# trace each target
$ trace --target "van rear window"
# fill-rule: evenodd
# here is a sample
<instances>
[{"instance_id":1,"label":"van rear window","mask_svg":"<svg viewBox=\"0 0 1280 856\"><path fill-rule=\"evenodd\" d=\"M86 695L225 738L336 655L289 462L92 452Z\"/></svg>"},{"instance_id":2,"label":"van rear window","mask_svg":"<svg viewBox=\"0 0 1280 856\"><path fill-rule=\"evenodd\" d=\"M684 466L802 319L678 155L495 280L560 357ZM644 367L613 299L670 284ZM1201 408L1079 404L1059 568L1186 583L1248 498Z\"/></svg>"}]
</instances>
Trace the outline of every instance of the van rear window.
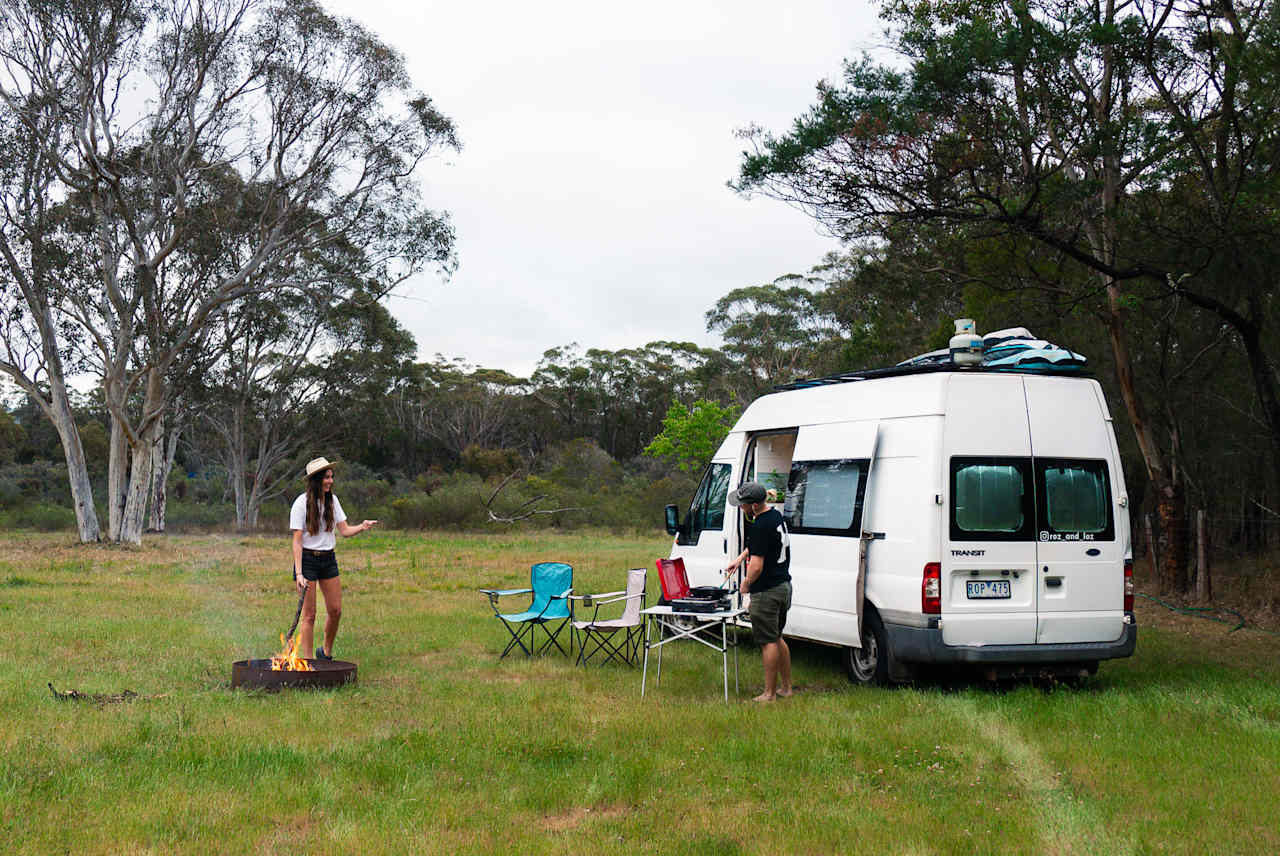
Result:
<instances>
[{"instance_id":1,"label":"van rear window","mask_svg":"<svg viewBox=\"0 0 1280 856\"><path fill-rule=\"evenodd\" d=\"M1114 540L1114 529L1107 463L1101 460L1057 459L1036 458L1039 499L1040 541L1073 540Z\"/></svg>"},{"instance_id":2,"label":"van rear window","mask_svg":"<svg viewBox=\"0 0 1280 856\"><path fill-rule=\"evenodd\" d=\"M951 461L950 495L951 509L950 527L952 540L1030 540L1033 534L1034 506L1030 475L1030 460L1026 458L982 457L953 457Z\"/></svg>"}]
</instances>

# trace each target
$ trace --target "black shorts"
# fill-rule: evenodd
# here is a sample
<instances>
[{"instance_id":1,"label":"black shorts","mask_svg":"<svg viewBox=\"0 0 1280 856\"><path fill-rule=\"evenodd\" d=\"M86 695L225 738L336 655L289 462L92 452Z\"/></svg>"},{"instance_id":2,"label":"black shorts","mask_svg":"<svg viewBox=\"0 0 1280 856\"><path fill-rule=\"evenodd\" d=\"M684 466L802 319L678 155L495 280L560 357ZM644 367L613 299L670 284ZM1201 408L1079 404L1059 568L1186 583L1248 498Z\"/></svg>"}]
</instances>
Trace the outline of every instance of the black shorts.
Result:
<instances>
[{"instance_id":1,"label":"black shorts","mask_svg":"<svg viewBox=\"0 0 1280 856\"><path fill-rule=\"evenodd\" d=\"M339 577L339 571L334 550L318 551L304 548L302 552L302 563L301 568L304 579L312 581L329 579Z\"/></svg>"}]
</instances>

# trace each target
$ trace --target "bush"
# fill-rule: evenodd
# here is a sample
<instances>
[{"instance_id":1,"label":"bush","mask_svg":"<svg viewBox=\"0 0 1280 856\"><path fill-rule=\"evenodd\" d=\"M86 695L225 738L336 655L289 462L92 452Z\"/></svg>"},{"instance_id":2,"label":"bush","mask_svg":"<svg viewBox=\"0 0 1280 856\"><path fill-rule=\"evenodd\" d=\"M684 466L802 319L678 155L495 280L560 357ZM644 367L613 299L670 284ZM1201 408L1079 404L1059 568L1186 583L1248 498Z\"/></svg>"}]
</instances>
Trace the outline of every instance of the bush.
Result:
<instances>
[{"instance_id":1,"label":"bush","mask_svg":"<svg viewBox=\"0 0 1280 856\"><path fill-rule=\"evenodd\" d=\"M32 529L43 532L49 532L69 530L76 531L76 520L73 508L46 503L37 503L33 504L21 504L4 514L4 524L6 528L19 529Z\"/></svg>"},{"instance_id":2,"label":"bush","mask_svg":"<svg viewBox=\"0 0 1280 856\"><path fill-rule=\"evenodd\" d=\"M359 463L352 463L335 466L335 477L334 493L343 504L345 510L350 516L354 510L366 509L390 499L392 494L391 483ZM361 510L361 517L370 516ZM305 488L301 486L297 492L301 493Z\"/></svg>"},{"instance_id":3,"label":"bush","mask_svg":"<svg viewBox=\"0 0 1280 856\"><path fill-rule=\"evenodd\" d=\"M518 452L513 449L488 449L472 444L463 451L460 462L463 470L484 478L507 475L519 469L523 462Z\"/></svg>"},{"instance_id":4,"label":"bush","mask_svg":"<svg viewBox=\"0 0 1280 856\"><path fill-rule=\"evenodd\" d=\"M175 501L171 499L166 502L166 511L165 518L166 530L201 530L234 527L235 515L234 505L225 503L203 503L184 501Z\"/></svg>"},{"instance_id":5,"label":"bush","mask_svg":"<svg viewBox=\"0 0 1280 856\"><path fill-rule=\"evenodd\" d=\"M55 463L43 460L39 460L23 464L12 464L0 467L0 482L11 482L12 486L5 489L11 498L7 504L0 498L0 505L16 505L20 501L27 504L37 503L70 505L70 491L65 463ZM17 497L11 497L15 486L17 491Z\"/></svg>"},{"instance_id":6,"label":"bush","mask_svg":"<svg viewBox=\"0 0 1280 856\"><path fill-rule=\"evenodd\" d=\"M21 501L22 497L21 489L16 478L8 475L0 476L0 509L13 507Z\"/></svg>"},{"instance_id":7,"label":"bush","mask_svg":"<svg viewBox=\"0 0 1280 856\"><path fill-rule=\"evenodd\" d=\"M451 528L482 528L488 519L484 504L493 490L475 475L459 472L444 477L431 493L415 492L392 501L389 521L393 527L402 529Z\"/></svg>"}]
</instances>

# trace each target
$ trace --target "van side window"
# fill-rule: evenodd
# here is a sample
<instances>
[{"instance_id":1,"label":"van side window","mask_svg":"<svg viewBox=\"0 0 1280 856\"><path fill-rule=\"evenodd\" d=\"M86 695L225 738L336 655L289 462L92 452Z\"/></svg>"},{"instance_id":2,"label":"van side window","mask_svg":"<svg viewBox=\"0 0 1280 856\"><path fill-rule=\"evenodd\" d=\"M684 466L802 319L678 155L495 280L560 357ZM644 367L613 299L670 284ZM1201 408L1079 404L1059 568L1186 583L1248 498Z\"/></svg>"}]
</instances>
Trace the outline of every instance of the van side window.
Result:
<instances>
[{"instance_id":1,"label":"van side window","mask_svg":"<svg viewBox=\"0 0 1280 856\"><path fill-rule=\"evenodd\" d=\"M1107 463L1102 460L1081 460L1036 458L1038 484L1040 541L1069 540L1115 540Z\"/></svg>"},{"instance_id":2,"label":"van side window","mask_svg":"<svg viewBox=\"0 0 1280 856\"><path fill-rule=\"evenodd\" d=\"M705 530L722 530L724 525L724 516L732 465L727 464L713 463L709 467L694 495L687 520L687 533L682 533L677 543L685 545L697 543L701 532Z\"/></svg>"},{"instance_id":3,"label":"van side window","mask_svg":"<svg viewBox=\"0 0 1280 856\"><path fill-rule=\"evenodd\" d=\"M792 463L783 510L788 529L793 534L824 534L860 537L862 510L869 461L865 459L842 459L823 461L797 461Z\"/></svg>"},{"instance_id":4,"label":"van side window","mask_svg":"<svg viewBox=\"0 0 1280 856\"><path fill-rule=\"evenodd\" d=\"M1034 512L1030 460L1025 458L989 457L953 457L950 463L951 541L1000 541L1033 540Z\"/></svg>"}]
</instances>

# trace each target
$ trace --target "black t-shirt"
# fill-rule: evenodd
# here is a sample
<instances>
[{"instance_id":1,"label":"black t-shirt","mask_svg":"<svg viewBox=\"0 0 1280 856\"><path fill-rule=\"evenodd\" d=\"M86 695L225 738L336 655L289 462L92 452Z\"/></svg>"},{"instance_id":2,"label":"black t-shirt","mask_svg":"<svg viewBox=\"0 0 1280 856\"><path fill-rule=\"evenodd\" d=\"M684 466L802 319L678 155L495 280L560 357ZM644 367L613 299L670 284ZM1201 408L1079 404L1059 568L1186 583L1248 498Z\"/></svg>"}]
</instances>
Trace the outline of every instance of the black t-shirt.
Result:
<instances>
[{"instance_id":1,"label":"black t-shirt","mask_svg":"<svg viewBox=\"0 0 1280 856\"><path fill-rule=\"evenodd\" d=\"M762 573L750 586L750 592L763 591L790 580L789 569L789 539L782 514L774 508L755 518L748 526L746 534L747 548L751 556L762 556L764 561Z\"/></svg>"}]
</instances>

